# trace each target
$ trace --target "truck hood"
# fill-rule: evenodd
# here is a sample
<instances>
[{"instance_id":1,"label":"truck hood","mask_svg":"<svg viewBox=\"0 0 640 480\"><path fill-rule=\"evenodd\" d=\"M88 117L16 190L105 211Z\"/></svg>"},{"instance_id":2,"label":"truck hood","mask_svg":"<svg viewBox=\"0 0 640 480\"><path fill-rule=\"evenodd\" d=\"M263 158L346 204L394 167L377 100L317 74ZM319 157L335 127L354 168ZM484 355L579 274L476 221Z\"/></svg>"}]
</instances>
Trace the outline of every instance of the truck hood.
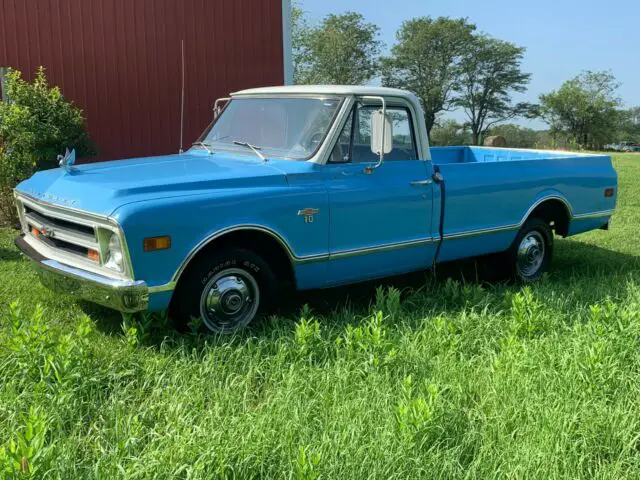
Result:
<instances>
[{"instance_id":1,"label":"truck hood","mask_svg":"<svg viewBox=\"0 0 640 480\"><path fill-rule=\"evenodd\" d=\"M123 205L133 202L176 196L194 195L209 192L213 189L257 187L286 184L286 175L273 165L248 156L217 152L212 155L188 152L184 154L121 160L74 166L70 171L60 168L38 172L17 186L16 191L53 204L108 216Z\"/></svg>"}]
</instances>

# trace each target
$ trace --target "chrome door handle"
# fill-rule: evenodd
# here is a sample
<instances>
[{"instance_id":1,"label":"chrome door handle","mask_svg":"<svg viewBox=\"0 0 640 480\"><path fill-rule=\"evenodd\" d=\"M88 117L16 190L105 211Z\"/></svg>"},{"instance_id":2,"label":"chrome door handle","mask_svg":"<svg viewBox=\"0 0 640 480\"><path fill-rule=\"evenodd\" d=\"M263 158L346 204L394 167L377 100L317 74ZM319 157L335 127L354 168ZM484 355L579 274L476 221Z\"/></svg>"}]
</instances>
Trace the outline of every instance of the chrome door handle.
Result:
<instances>
[{"instance_id":1,"label":"chrome door handle","mask_svg":"<svg viewBox=\"0 0 640 480\"><path fill-rule=\"evenodd\" d=\"M414 186L429 185L433 183L434 182L430 179L426 179L424 180L420 180L412 181L411 180L410 185Z\"/></svg>"}]
</instances>

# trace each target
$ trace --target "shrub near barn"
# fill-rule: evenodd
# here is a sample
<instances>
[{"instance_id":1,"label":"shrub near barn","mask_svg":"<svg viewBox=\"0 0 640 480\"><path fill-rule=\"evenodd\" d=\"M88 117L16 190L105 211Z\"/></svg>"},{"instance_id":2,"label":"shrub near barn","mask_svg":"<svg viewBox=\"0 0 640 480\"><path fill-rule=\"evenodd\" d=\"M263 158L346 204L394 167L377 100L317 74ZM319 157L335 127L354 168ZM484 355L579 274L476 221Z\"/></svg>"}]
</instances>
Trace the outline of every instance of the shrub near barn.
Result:
<instances>
[{"instance_id":1,"label":"shrub near barn","mask_svg":"<svg viewBox=\"0 0 640 480\"><path fill-rule=\"evenodd\" d=\"M60 89L49 85L44 68L40 67L36 73L33 82L25 81L18 70L10 70L7 76L6 89L7 101L0 101L0 223L15 223L15 208L12 197L12 190L17 183L29 177L36 171L56 167L57 156L67 148L75 148L79 157L95 155L95 148L86 132L82 112L72 103L65 100Z\"/></svg>"}]
</instances>

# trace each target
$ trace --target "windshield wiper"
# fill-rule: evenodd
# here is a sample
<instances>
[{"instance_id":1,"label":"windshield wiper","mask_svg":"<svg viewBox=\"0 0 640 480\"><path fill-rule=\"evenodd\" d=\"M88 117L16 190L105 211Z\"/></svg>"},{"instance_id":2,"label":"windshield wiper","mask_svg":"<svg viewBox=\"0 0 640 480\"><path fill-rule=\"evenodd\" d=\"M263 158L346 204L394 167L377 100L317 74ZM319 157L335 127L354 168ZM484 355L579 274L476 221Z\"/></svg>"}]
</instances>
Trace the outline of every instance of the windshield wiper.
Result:
<instances>
[{"instance_id":1,"label":"windshield wiper","mask_svg":"<svg viewBox=\"0 0 640 480\"><path fill-rule=\"evenodd\" d=\"M192 146L201 146L205 148L209 154L213 154L214 153L213 150L210 149L210 145L206 143L201 141L197 141L192 144Z\"/></svg>"},{"instance_id":2,"label":"windshield wiper","mask_svg":"<svg viewBox=\"0 0 640 480\"><path fill-rule=\"evenodd\" d=\"M256 146L252 145L247 142L239 141L233 141L233 144L246 147L251 149L256 155L264 161L265 161L266 163L267 159L261 152L260 153L261 147Z\"/></svg>"}]
</instances>

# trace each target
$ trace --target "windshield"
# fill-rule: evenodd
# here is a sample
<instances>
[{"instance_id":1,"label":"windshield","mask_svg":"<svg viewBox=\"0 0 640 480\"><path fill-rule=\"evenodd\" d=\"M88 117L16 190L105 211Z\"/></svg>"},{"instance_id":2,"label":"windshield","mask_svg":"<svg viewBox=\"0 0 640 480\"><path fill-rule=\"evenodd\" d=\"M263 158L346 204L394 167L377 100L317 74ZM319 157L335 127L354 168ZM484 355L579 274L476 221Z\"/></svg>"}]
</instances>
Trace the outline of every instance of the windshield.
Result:
<instances>
[{"instance_id":1,"label":"windshield","mask_svg":"<svg viewBox=\"0 0 640 480\"><path fill-rule=\"evenodd\" d=\"M237 144L242 143L254 146L267 157L274 157L298 160L305 160L313 156L325 137L338 111L341 100L336 98L323 99L319 98L294 97L290 98L240 98L231 100L218 118L199 140L209 148L244 152L248 150Z\"/></svg>"}]
</instances>

